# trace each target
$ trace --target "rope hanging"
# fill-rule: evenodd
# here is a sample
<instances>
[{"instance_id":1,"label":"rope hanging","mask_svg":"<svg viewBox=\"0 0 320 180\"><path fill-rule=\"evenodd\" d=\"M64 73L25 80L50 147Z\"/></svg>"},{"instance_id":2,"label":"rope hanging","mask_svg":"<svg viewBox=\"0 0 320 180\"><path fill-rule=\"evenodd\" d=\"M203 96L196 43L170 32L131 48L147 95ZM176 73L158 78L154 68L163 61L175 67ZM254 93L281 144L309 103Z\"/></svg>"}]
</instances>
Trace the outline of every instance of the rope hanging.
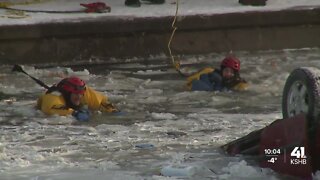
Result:
<instances>
[{"instance_id":1,"label":"rope hanging","mask_svg":"<svg viewBox=\"0 0 320 180\"><path fill-rule=\"evenodd\" d=\"M182 72L181 72L180 68L181 66L180 61L179 59L175 59L174 55L172 54L171 47L171 43L174 36L175 32L177 29L176 23L177 19L179 4L179 0L176 0L176 8L174 20L173 19L172 26L173 30L170 37L168 44L168 48L169 52L172 62L173 65L177 72L181 75L185 77L189 76L187 75Z\"/></svg>"}]
</instances>

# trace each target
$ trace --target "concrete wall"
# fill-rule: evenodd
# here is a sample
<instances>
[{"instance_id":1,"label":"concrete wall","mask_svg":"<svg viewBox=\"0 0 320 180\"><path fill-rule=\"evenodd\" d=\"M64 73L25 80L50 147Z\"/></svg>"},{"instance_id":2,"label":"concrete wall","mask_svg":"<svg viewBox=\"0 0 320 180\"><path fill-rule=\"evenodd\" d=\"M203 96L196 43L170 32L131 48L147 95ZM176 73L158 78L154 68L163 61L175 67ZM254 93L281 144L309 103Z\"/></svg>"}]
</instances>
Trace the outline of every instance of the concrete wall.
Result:
<instances>
[{"instance_id":1,"label":"concrete wall","mask_svg":"<svg viewBox=\"0 0 320 180\"><path fill-rule=\"evenodd\" d=\"M31 64L56 62L72 62L87 61L91 57L102 57L106 60L112 57L120 58L131 57L148 57L149 55L168 54L167 44L172 31L171 24L174 17L136 18L132 18L102 17L104 18L86 19L80 21L51 22L33 25L20 25L0 26L0 61L4 64L12 64L16 63ZM292 48L315 47L320 47L320 7L312 8L290 9L279 11L253 12L190 16L180 17L177 24L178 29L172 43L172 49L174 54L195 54L215 52L223 52L233 50L258 50Z\"/></svg>"}]
</instances>

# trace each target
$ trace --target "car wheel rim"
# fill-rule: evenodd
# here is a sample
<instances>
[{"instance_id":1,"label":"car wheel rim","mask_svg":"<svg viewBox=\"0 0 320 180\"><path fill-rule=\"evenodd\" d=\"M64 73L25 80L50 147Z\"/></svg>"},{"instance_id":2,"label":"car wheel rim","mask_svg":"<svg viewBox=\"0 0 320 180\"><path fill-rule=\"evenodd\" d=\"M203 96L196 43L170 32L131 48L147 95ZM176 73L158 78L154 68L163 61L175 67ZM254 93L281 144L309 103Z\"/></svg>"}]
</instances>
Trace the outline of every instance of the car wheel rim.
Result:
<instances>
[{"instance_id":1,"label":"car wheel rim","mask_svg":"<svg viewBox=\"0 0 320 180\"><path fill-rule=\"evenodd\" d=\"M287 101L288 116L291 117L292 117L301 113L308 113L309 107L309 100L308 96L307 87L302 82L298 81L296 81L296 82L292 84L289 91Z\"/></svg>"}]
</instances>

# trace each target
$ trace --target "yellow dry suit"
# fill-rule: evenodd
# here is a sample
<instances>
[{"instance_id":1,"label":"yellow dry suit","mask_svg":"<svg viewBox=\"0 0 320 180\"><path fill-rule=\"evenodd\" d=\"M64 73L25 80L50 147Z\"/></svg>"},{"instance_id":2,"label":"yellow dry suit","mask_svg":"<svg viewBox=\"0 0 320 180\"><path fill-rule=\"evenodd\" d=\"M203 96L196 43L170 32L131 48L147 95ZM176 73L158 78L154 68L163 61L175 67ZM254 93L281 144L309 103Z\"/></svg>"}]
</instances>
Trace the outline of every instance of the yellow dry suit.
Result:
<instances>
[{"instance_id":1,"label":"yellow dry suit","mask_svg":"<svg viewBox=\"0 0 320 180\"><path fill-rule=\"evenodd\" d=\"M64 98L61 93L55 92L50 93L44 94L40 96L37 102L37 107L43 112L48 115L53 115L55 114L64 116L69 115L71 115L75 110L66 106L66 102ZM83 106L87 106L89 110L95 111L108 112L117 112L118 110L108 101L108 97L98 92L87 86L84 95L81 100L81 105Z\"/></svg>"},{"instance_id":2,"label":"yellow dry suit","mask_svg":"<svg viewBox=\"0 0 320 180\"><path fill-rule=\"evenodd\" d=\"M201 75L206 74L212 73L215 70L212 68L207 67L192 75L187 78L187 83L186 85L188 90L191 90L192 88L192 82L195 80L199 80Z\"/></svg>"},{"instance_id":3,"label":"yellow dry suit","mask_svg":"<svg viewBox=\"0 0 320 180\"><path fill-rule=\"evenodd\" d=\"M222 78L217 71L216 73L214 68L207 67L188 77L186 86L188 90L216 91L220 91L225 88L236 91L241 91L246 90L249 86L247 82L239 77L231 87L224 87L224 86L222 82ZM212 76L216 76L216 78L212 78ZM220 85L219 83L220 80Z\"/></svg>"}]
</instances>

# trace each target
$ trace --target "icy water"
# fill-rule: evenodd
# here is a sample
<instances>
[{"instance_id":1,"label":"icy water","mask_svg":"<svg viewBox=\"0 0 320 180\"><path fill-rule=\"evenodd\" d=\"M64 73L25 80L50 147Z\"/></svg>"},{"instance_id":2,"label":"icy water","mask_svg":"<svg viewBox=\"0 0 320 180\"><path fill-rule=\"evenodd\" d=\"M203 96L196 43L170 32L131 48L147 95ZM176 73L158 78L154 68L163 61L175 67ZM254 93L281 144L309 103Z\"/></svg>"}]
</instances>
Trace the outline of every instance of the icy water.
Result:
<instances>
[{"instance_id":1,"label":"icy water","mask_svg":"<svg viewBox=\"0 0 320 180\"><path fill-rule=\"evenodd\" d=\"M161 56L144 59L127 59L120 63L102 63L98 65L74 66L24 66L25 71L51 85L67 75L77 75L84 79L88 85L106 94L126 114L119 116L102 113L94 113L90 123L78 123L71 117L48 117L35 109L36 99L45 90L23 74L11 73L12 66L2 65L0 73L0 180L94 180L124 179L128 180L143 179L281 179L288 179L268 169L259 168L255 162L243 156L232 157L225 155L218 147L245 135L252 131L259 129L282 117L281 110L281 99L283 86L288 75L295 68L303 66L320 67L320 49L299 49L293 50L250 52L235 52L242 62L242 75L250 84L249 90L245 92L188 92L184 87L186 80L171 68L169 59ZM210 54L198 56L181 56L182 71L190 73L207 66L217 67L224 54Z\"/></svg>"}]
</instances>

